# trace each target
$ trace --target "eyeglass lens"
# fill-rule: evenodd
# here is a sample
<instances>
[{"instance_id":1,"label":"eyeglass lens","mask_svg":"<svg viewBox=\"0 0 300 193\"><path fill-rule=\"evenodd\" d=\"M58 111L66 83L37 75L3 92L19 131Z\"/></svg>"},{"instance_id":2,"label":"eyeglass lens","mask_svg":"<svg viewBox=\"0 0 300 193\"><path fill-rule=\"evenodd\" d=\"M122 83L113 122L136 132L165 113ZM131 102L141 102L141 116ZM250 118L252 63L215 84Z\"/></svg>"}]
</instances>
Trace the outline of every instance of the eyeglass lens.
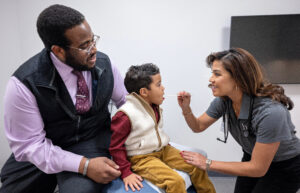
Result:
<instances>
[{"instance_id":1,"label":"eyeglass lens","mask_svg":"<svg viewBox=\"0 0 300 193\"><path fill-rule=\"evenodd\" d=\"M95 35L93 37L93 41L92 39L91 44L88 48L87 50L88 54L97 44L99 39L99 36Z\"/></svg>"}]
</instances>

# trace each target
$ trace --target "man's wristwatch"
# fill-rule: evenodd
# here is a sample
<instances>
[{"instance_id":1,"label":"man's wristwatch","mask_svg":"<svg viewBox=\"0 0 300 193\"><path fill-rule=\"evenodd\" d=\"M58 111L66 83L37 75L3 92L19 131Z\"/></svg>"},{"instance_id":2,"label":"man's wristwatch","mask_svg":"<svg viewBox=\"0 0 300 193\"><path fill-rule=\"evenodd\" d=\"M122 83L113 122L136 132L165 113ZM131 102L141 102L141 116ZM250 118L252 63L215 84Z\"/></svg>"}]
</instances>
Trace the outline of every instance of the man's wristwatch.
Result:
<instances>
[{"instance_id":1,"label":"man's wristwatch","mask_svg":"<svg viewBox=\"0 0 300 193\"><path fill-rule=\"evenodd\" d=\"M210 159L206 159L206 170L207 172L210 168L210 164L211 166L212 160Z\"/></svg>"}]
</instances>

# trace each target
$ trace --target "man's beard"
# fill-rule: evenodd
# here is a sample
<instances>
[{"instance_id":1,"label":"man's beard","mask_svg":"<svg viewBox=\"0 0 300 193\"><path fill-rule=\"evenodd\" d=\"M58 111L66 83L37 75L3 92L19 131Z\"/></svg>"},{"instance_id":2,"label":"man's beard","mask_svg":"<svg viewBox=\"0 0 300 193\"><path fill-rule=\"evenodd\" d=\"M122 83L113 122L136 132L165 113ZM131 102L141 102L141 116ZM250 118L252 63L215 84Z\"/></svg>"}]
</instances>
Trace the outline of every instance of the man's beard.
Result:
<instances>
[{"instance_id":1,"label":"man's beard","mask_svg":"<svg viewBox=\"0 0 300 193\"><path fill-rule=\"evenodd\" d=\"M66 54L65 63L70 66L75 70L80 71L89 71L93 69L95 67L90 68L86 65L82 64L78 62L77 62L76 58L72 56L69 52L66 52Z\"/></svg>"}]
</instances>

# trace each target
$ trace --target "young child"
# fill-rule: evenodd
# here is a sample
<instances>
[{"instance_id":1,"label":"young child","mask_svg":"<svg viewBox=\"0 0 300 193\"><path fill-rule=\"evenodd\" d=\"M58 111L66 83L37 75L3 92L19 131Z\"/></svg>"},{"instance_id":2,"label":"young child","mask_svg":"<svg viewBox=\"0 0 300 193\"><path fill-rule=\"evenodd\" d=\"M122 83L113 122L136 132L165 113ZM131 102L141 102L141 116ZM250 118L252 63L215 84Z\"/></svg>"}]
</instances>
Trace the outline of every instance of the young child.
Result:
<instances>
[{"instance_id":1,"label":"young child","mask_svg":"<svg viewBox=\"0 0 300 193\"><path fill-rule=\"evenodd\" d=\"M191 176L191 180L198 193L215 193L214 187L208 177L206 172L186 163L180 155L180 151L169 145L169 138L162 129L163 123L162 110L159 106L164 100L164 88L161 82L161 76L158 67L153 64L149 63L144 65L131 66L126 74L125 81L125 86L129 94L126 98L126 102L118 111L112 119L111 127L112 133L110 148L109 149L114 161L119 165L126 191L128 191L128 185L133 191L142 189L142 177L148 180L160 188L165 189L167 193L186 193L185 180L172 168L186 172Z\"/></svg>"}]
</instances>

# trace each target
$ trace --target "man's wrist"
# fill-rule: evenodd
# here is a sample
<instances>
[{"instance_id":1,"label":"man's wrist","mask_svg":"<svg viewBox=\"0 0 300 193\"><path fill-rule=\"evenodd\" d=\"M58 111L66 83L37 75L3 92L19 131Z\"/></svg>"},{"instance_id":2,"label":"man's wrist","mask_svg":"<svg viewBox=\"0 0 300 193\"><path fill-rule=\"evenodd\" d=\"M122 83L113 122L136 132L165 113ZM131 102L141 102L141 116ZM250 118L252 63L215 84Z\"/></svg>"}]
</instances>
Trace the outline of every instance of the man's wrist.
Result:
<instances>
[{"instance_id":1,"label":"man's wrist","mask_svg":"<svg viewBox=\"0 0 300 193\"><path fill-rule=\"evenodd\" d=\"M87 175L88 166L90 161L91 160L87 158L84 166L82 175L85 176Z\"/></svg>"},{"instance_id":2,"label":"man's wrist","mask_svg":"<svg viewBox=\"0 0 300 193\"><path fill-rule=\"evenodd\" d=\"M80 174L83 174L84 167L87 159L88 158L82 157L82 159L81 159L78 171Z\"/></svg>"}]
</instances>

